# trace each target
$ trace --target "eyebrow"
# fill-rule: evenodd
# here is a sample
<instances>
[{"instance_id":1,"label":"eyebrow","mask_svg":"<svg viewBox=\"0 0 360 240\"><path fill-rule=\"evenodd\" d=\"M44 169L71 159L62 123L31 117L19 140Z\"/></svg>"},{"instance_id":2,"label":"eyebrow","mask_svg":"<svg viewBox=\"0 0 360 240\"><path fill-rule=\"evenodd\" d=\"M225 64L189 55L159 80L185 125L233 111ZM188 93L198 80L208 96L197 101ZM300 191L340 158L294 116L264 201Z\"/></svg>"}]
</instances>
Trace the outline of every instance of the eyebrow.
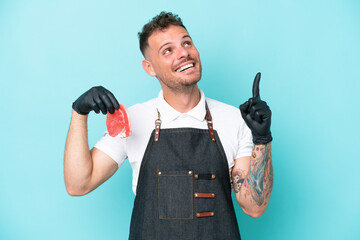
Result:
<instances>
[{"instance_id":1,"label":"eyebrow","mask_svg":"<svg viewBox=\"0 0 360 240\"><path fill-rule=\"evenodd\" d=\"M161 49L167 45L171 44L173 42L168 42L164 43L159 49L158 51L159 53ZM182 38L182 39L187 38L187 37L191 39L192 38L188 35L184 35Z\"/></svg>"}]
</instances>

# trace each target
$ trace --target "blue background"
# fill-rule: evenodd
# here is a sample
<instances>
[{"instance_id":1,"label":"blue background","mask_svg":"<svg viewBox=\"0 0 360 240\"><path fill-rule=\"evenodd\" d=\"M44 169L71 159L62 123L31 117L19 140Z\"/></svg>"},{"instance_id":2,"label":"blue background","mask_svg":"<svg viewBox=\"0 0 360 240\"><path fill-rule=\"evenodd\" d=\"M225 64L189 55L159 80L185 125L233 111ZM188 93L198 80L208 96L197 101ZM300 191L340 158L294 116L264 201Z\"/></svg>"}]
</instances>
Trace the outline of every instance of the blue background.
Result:
<instances>
[{"instance_id":1,"label":"blue background","mask_svg":"<svg viewBox=\"0 0 360 240\"><path fill-rule=\"evenodd\" d=\"M360 2L355 0L329 0L219 1L132 1L22 1L0 0L0 95L2 108L0 122L1 139L0 182L0 239L127 239L134 196L131 189L131 169L127 160L114 176L93 192L83 197L70 197L65 190L63 176L63 154L66 136L70 121L72 102L92 86L102 85L111 90L120 101L129 106L157 96L160 87L156 79L146 75L141 66L142 57L138 48L137 33L146 22L162 10L173 11L181 16L200 53L203 66L203 77L199 84L207 96L237 106L250 97L253 79L257 71L262 71L260 90L262 98L267 101L272 110L274 185L269 207L263 216L256 220L246 215L235 205L243 239L360 239L360 226L358 218L360 213L359 160L359 102L358 98L360 73ZM91 113L88 122L90 148L105 132L105 116Z\"/></svg>"}]
</instances>

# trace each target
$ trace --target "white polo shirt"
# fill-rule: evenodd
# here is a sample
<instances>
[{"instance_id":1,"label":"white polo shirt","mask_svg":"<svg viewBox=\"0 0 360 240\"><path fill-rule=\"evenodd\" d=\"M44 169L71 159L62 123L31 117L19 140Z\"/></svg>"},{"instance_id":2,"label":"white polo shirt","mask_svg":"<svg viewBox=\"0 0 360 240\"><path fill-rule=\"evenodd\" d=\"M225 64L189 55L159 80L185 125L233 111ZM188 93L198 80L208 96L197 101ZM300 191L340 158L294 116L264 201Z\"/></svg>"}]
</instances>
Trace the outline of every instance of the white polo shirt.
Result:
<instances>
[{"instance_id":1,"label":"white polo shirt","mask_svg":"<svg viewBox=\"0 0 360 240\"><path fill-rule=\"evenodd\" d=\"M132 134L129 138L111 137L106 131L101 139L93 146L109 155L119 166L128 158L133 171L133 191L136 195L136 188L142 159L144 154L152 132L155 127L155 121L158 117L157 108L161 115L161 129L172 128L183 128L188 127L202 129L208 129L205 117L206 113L205 104L205 98L208 105L212 118L214 130L216 130L224 149L227 159L230 172L234 164L234 160L241 157L251 156L253 143L251 132L244 121L238 108L205 97L204 93L200 89L201 97L199 102L193 109L186 113L181 113L177 111L168 104L163 97L163 93L161 90L158 97L141 104L137 104L128 108L132 130Z\"/></svg>"}]
</instances>

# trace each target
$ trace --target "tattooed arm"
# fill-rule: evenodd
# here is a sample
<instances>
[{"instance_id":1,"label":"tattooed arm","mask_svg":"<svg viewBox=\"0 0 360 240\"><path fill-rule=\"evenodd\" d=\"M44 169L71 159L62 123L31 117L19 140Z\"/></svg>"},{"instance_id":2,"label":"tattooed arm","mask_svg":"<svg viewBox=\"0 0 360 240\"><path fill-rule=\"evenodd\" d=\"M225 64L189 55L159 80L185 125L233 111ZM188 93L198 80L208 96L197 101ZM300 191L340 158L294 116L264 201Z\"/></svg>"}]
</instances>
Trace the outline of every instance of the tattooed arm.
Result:
<instances>
[{"instance_id":1,"label":"tattooed arm","mask_svg":"<svg viewBox=\"0 0 360 240\"><path fill-rule=\"evenodd\" d=\"M255 218L260 217L265 211L267 207L271 193L273 182L273 175L271 155L271 143L264 145L253 145L253 153L251 157L245 157L236 159L235 164L232 170L232 175L233 185L237 201L246 214Z\"/></svg>"},{"instance_id":2,"label":"tattooed arm","mask_svg":"<svg viewBox=\"0 0 360 240\"><path fill-rule=\"evenodd\" d=\"M259 85L261 74L257 72L253 84L253 97L240 106L239 108L243 119L251 131L253 139L253 153L251 157L247 157L235 159L235 164L232 171L233 184L237 201L245 213L256 218L261 216L265 211L267 207L272 189L273 179L271 152L271 145L272 137L270 129L272 112L265 101L261 100L259 90Z\"/></svg>"}]
</instances>

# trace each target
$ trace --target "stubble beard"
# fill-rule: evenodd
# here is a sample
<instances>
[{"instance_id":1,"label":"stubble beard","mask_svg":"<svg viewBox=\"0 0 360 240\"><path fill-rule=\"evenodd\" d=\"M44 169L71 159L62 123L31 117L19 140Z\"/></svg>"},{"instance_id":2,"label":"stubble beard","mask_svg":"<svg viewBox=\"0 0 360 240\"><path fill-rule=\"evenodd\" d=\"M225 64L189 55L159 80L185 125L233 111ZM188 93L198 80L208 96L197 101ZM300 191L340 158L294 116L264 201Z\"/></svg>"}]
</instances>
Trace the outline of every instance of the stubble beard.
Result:
<instances>
[{"instance_id":1,"label":"stubble beard","mask_svg":"<svg viewBox=\"0 0 360 240\"><path fill-rule=\"evenodd\" d=\"M176 93L184 93L188 92L200 81L202 74L202 69L200 64L199 71L199 75L198 77L193 79L190 81L184 81L180 78L169 79L166 81L164 81L161 77L157 76L155 77L160 81L167 87L171 90Z\"/></svg>"}]
</instances>

